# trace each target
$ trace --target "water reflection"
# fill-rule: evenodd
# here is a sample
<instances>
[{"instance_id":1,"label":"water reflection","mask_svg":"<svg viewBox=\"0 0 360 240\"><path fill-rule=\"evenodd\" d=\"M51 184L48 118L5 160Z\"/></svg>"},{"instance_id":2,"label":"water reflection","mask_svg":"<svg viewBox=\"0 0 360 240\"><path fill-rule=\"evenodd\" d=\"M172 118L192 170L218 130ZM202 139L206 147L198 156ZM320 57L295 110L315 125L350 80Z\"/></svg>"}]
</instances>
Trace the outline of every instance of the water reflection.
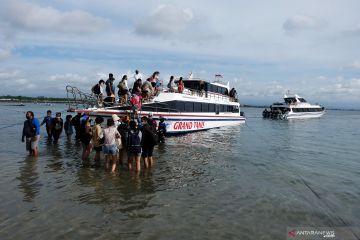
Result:
<instances>
[{"instance_id":1,"label":"water reflection","mask_svg":"<svg viewBox=\"0 0 360 240\"><path fill-rule=\"evenodd\" d=\"M38 181L39 179L39 175L37 171L37 158L35 158L31 156L28 156L24 159L23 164L20 168L20 175L16 178L21 182L18 186L19 190L24 194L23 201L28 202L32 202L36 196L39 192L41 187L41 185Z\"/></svg>"},{"instance_id":2,"label":"water reflection","mask_svg":"<svg viewBox=\"0 0 360 240\"><path fill-rule=\"evenodd\" d=\"M152 170L145 170L138 174L133 172L121 171L120 173L116 174L105 172L102 168L98 169L81 167L77 173L77 184L82 187L88 187L86 192L84 192L76 197L79 202L93 205L94 204L100 206L105 213L118 212L124 213L125 218L133 217L137 216L143 218L148 218L153 216L152 214L144 213L140 213L138 212L148 208L149 204L155 193L155 188Z\"/></svg>"}]
</instances>

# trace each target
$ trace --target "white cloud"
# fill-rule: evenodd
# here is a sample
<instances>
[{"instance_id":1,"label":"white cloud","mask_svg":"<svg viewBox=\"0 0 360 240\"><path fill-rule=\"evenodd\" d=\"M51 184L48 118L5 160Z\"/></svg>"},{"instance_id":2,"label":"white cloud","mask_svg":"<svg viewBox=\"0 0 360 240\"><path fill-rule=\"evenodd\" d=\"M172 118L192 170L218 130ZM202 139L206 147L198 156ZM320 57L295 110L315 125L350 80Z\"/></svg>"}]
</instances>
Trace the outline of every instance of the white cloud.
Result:
<instances>
[{"instance_id":1,"label":"white cloud","mask_svg":"<svg viewBox=\"0 0 360 240\"><path fill-rule=\"evenodd\" d=\"M291 17L286 20L283 25L283 28L287 34L291 35L298 32L305 31L317 31L321 30L326 27L326 22L323 20L315 17L304 15L299 14Z\"/></svg>"},{"instance_id":2,"label":"white cloud","mask_svg":"<svg viewBox=\"0 0 360 240\"><path fill-rule=\"evenodd\" d=\"M220 39L220 35L215 32L205 23L205 19L196 18L192 10L188 8L182 8L173 4L162 4L157 7L150 15L141 20L136 24L135 31L138 35L144 35L158 37L186 42L192 41L199 42L215 40Z\"/></svg>"},{"instance_id":3,"label":"white cloud","mask_svg":"<svg viewBox=\"0 0 360 240\"><path fill-rule=\"evenodd\" d=\"M360 37L360 24L358 24L358 25L351 29L346 31L344 31L344 33L346 36L359 37Z\"/></svg>"},{"instance_id":4,"label":"white cloud","mask_svg":"<svg viewBox=\"0 0 360 240\"><path fill-rule=\"evenodd\" d=\"M136 27L136 31L138 34L151 35L161 35L165 36L178 34L184 31L192 21L194 17L193 12L189 9L181 8L175 5L169 4L162 4L155 9L151 14L151 15L139 22Z\"/></svg>"},{"instance_id":5,"label":"white cloud","mask_svg":"<svg viewBox=\"0 0 360 240\"><path fill-rule=\"evenodd\" d=\"M92 15L86 12L77 10L71 11L66 11L62 12L52 7L42 7L30 2L20 1L6 1L2 6L2 10L0 10L1 15L1 19L11 25L13 28L28 31L32 31L51 33L69 33L80 34L95 33L100 31L107 27L110 23L110 21L106 19Z\"/></svg>"},{"instance_id":6,"label":"white cloud","mask_svg":"<svg viewBox=\"0 0 360 240\"><path fill-rule=\"evenodd\" d=\"M352 64L350 64L350 68L356 69L360 69L360 61L356 60L355 61L354 60Z\"/></svg>"},{"instance_id":7,"label":"white cloud","mask_svg":"<svg viewBox=\"0 0 360 240\"><path fill-rule=\"evenodd\" d=\"M320 95L328 95L333 96L331 95L336 95L343 98L344 99L357 99L360 94L360 78L357 78L345 79L342 77L337 77L336 82L326 87L324 87L320 88Z\"/></svg>"}]
</instances>

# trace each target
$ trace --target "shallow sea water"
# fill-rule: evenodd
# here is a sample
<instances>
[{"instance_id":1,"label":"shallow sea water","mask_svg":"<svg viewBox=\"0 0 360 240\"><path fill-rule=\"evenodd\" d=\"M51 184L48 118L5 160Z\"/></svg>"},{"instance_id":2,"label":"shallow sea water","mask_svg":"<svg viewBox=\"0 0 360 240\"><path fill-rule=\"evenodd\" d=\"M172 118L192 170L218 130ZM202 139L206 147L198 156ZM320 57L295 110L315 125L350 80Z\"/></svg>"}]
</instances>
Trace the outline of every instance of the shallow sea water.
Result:
<instances>
[{"instance_id":1,"label":"shallow sea water","mask_svg":"<svg viewBox=\"0 0 360 240\"><path fill-rule=\"evenodd\" d=\"M48 108L65 114L66 106L61 104L52 106L29 104L23 107L1 105L0 128L1 135L0 152L0 239L286 239L286 227L360 226L360 111L329 111L320 119L285 121L265 120L260 117L262 109L242 108L247 117L247 123L242 125L216 129L167 138L166 144L155 147L155 167L138 175L120 169L119 175L113 175L93 166L93 162L85 163L81 162L81 146L73 140L69 141L62 135L58 145L48 143L44 127L40 144L40 155L37 159L27 156L24 144L20 141L25 112L32 109L41 121Z\"/></svg>"}]
</instances>

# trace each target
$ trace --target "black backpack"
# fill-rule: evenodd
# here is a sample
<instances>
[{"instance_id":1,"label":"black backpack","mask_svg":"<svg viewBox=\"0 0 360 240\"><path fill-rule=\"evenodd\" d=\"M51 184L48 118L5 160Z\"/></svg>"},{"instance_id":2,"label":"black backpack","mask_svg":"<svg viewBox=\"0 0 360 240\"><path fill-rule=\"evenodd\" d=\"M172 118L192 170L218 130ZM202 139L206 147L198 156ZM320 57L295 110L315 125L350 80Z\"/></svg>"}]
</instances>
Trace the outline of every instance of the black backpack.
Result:
<instances>
[{"instance_id":1,"label":"black backpack","mask_svg":"<svg viewBox=\"0 0 360 240\"><path fill-rule=\"evenodd\" d=\"M150 126L152 141L153 144L156 145L158 144L158 139L159 139L155 124L154 124L150 125Z\"/></svg>"},{"instance_id":2,"label":"black backpack","mask_svg":"<svg viewBox=\"0 0 360 240\"><path fill-rule=\"evenodd\" d=\"M136 132L130 131L129 130L127 142L128 150L131 153L141 153L141 142L139 134L140 131L138 130L134 131Z\"/></svg>"}]
</instances>

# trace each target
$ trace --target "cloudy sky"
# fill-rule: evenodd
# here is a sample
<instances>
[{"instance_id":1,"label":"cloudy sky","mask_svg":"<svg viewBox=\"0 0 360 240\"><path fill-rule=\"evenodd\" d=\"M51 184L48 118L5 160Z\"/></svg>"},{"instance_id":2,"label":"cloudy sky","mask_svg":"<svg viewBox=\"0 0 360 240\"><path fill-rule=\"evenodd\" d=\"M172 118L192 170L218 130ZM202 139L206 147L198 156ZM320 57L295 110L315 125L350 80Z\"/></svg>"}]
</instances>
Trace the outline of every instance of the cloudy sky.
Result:
<instances>
[{"instance_id":1,"label":"cloudy sky","mask_svg":"<svg viewBox=\"0 0 360 240\"><path fill-rule=\"evenodd\" d=\"M360 0L273 0L269 1L229 0L224 1L206 0L193 1L189 0L178 1L138 0L132 1L112 0L0 0L0 95L57 96L64 97L66 84L75 85L88 92L92 85L112 71L118 81L124 73L133 76L134 69L138 69L146 76L156 70L160 71L162 79L167 82L170 75L186 76L191 72L197 77L213 80L215 74L220 74L236 88L241 102L245 104L267 104L280 100L287 90L302 95L311 102L317 102L329 107L360 108Z\"/></svg>"}]
</instances>

